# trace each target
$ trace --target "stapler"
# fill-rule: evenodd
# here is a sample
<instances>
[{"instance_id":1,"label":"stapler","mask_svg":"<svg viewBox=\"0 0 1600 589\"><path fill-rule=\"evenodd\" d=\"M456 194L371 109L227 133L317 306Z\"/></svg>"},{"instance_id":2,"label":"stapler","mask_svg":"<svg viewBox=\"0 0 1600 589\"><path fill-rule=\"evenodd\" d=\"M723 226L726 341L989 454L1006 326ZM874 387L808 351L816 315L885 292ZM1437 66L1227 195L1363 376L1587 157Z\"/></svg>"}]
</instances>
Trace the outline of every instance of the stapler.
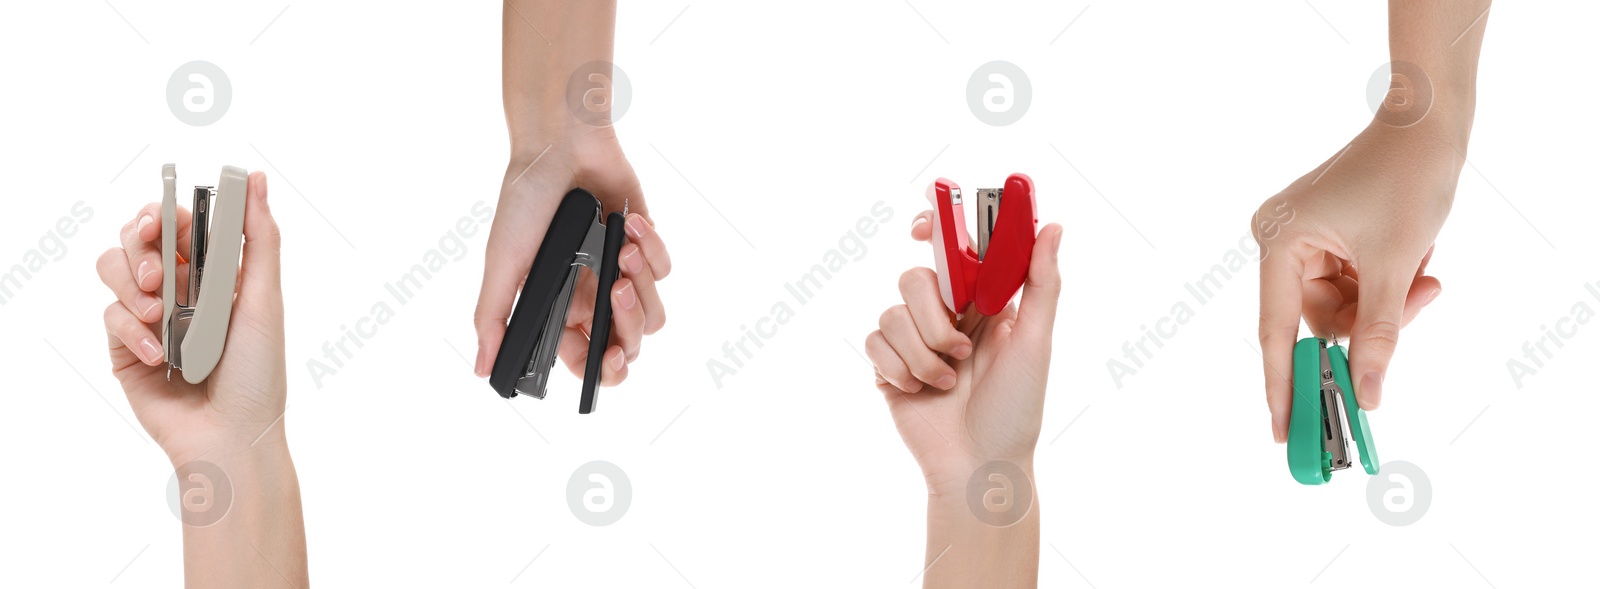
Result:
<instances>
[{"instance_id":1,"label":"stapler","mask_svg":"<svg viewBox=\"0 0 1600 589\"><path fill-rule=\"evenodd\" d=\"M177 213L175 164L165 164L162 169L164 188L162 207L162 342L170 380L172 368L179 369L185 381L195 385L204 380L218 364L225 344L239 269L248 172L238 167L223 166L217 186L198 186L194 187L188 275L185 296L181 303L177 297Z\"/></svg>"},{"instance_id":2,"label":"stapler","mask_svg":"<svg viewBox=\"0 0 1600 589\"><path fill-rule=\"evenodd\" d=\"M1357 404L1344 348L1323 338L1310 337L1298 340L1293 353L1293 401L1287 449L1289 469L1296 480L1307 485L1318 485L1330 482L1333 471L1347 469L1351 464L1346 438L1354 440L1364 469L1370 475L1377 474L1380 464L1365 413Z\"/></svg>"},{"instance_id":3,"label":"stapler","mask_svg":"<svg viewBox=\"0 0 1600 589\"><path fill-rule=\"evenodd\" d=\"M508 399L520 394L543 400L550 371L556 359L572 296L582 267L588 267L598 278L589 346L578 413L587 414L595 410L604 354L609 344L612 316L610 293L619 273L618 254L625 242L624 229L626 209L603 216L601 204L593 195L582 189L573 189L562 199L540 246L513 310L489 380L494 391Z\"/></svg>"},{"instance_id":4,"label":"stapler","mask_svg":"<svg viewBox=\"0 0 1600 589\"><path fill-rule=\"evenodd\" d=\"M1007 178L1003 188L978 189L976 193L978 210L976 248L969 245L961 189L953 181L940 177L927 189L927 198L933 206L934 224L932 235L942 298L948 309L959 316L974 302L979 313L990 317L1002 311L1019 290L1026 278L1037 233L1037 212L1033 182L1026 174L1016 173Z\"/></svg>"}]
</instances>

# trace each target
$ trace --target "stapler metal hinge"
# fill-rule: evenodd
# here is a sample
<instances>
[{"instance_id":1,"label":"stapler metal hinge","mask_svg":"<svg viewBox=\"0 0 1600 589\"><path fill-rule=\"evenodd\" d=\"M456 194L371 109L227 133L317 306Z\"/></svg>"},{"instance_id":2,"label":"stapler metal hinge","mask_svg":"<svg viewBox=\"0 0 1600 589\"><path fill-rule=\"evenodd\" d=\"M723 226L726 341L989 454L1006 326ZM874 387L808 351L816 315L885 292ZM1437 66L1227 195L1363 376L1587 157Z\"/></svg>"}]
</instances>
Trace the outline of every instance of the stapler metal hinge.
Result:
<instances>
[{"instance_id":1,"label":"stapler metal hinge","mask_svg":"<svg viewBox=\"0 0 1600 589\"><path fill-rule=\"evenodd\" d=\"M600 261L604 251L606 228L596 216L569 265L566 276L555 301L540 331L533 355L529 361L523 376L518 379L514 389L516 393L542 399L546 396L549 373L558 355L560 341L563 334L572 296L582 267L587 267L598 276L600 272Z\"/></svg>"},{"instance_id":2,"label":"stapler metal hinge","mask_svg":"<svg viewBox=\"0 0 1600 589\"><path fill-rule=\"evenodd\" d=\"M1334 377L1333 371L1329 358L1326 340L1319 340L1320 370L1319 374L1321 382L1320 392L1323 408L1324 451L1330 455L1330 470L1341 470L1349 467L1347 439L1348 431L1343 416L1343 390Z\"/></svg>"},{"instance_id":3,"label":"stapler metal hinge","mask_svg":"<svg viewBox=\"0 0 1600 589\"><path fill-rule=\"evenodd\" d=\"M980 188L976 190L978 201L976 248L977 257L980 261L983 259L993 233L1003 193L1003 188Z\"/></svg>"}]
</instances>

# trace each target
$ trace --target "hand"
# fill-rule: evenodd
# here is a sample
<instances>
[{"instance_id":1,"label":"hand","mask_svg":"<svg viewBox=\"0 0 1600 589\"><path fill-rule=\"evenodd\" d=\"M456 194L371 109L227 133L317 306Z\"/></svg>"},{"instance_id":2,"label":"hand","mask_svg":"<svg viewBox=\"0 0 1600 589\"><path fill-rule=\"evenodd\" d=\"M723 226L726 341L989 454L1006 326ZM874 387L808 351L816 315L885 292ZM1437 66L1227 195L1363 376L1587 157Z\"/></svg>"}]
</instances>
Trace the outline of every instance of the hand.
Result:
<instances>
[{"instance_id":1,"label":"hand","mask_svg":"<svg viewBox=\"0 0 1600 589\"><path fill-rule=\"evenodd\" d=\"M1346 336L1350 338L1350 369L1358 404L1367 411L1379 407L1383 384L1401 329L1442 292L1439 280L1425 274L1435 240L1451 208L1465 149L1464 138L1440 116L1403 129L1375 120L1343 150L1263 204L1252 219L1252 230L1262 249L1260 338L1265 366L1266 391L1274 439L1281 444L1287 440L1292 398L1292 353L1302 316L1317 337Z\"/></svg>"},{"instance_id":2,"label":"hand","mask_svg":"<svg viewBox=\"0 0 1600 589\"><path fill-rule=\"evenodd\" d=\"M865 350L877 370L877 387L884 393L901 436L924 472L931 494L962 494L973 470L991 460L1005 460L1031 470L1032 454L1039 435L1049 366L1054 317L1062 284L1056 260L1063 229L1052 223L1041 231L1035 244L1020 305L1010 305L999 314L988 318L969 308L958 323L954 323L940 296L938 278L932 269L916 267L901 275L900 288L905 303L890 308L880 317L880 329L869 334ZM921 242L931 239L931 210L914 219L911 236Z\"/></svg>"},{"instance_id":3,"label":"hand","mask_svg":"<svg viewBox=\"0 0 1600 589\"><path fill-rule=\"evenodd\" d=\"M1062 233L1060 225L1049 224L1040 232L1034 247L1020 305L1009 305L997 316L985 317L970 307L956 324L944 305L935 271L917 267L903 274L899 284L905 304L892 307L880 317L880 329L867 336L866 350L877 371L877 387L884 393L899 433L922 469L929 492L924 587L1036 587L1039 544L1039 499L1033 484L1033 452L1039 436L1050 361L1054 317L1061 288L1057 257ZM976 509L967 484L982 471L987 472L986 481L1000 481L1004 505L996 512L986 491ZM925 211L913 221L912 237L922 242L930 240L932 211ZM998 468L991 462L1010 463Z\"/></svg>"},{"instance_id":4,"label":"hand","mask_svg":"<svg viewBox=\"0 0 1600 589\"><path fill-rule=\"evenodd\" d=\"M627 377L627 364L638 358L643 336L657 332L665 322L664 308L655 283L670 273L670 257L652 221L637 177L620 149L612 127L596 128L578 125L536 150L519 151L508 167L487 246L485 272L474 320L479 343L474 370L479 377L487 377L494 364L517 293L526 276L561 198L573 188L582 187L597 196L606 211L631 210L624 225L629 241L619 252L620 275L610 291L614 323L602 367L601 384L612 387ZM582 376L587 359L597 281L593 272L583 271L575 290L558 354L572 374Z\"/></svg>"},{"instance_id":5,"label":"hand","mask_svg":"<svg viewBox=\"0 0 1600 589\"><path fill-rule=\"evenodd\" d=\"M287 446L283 421L287 388L280 268L280 233L268 207L265 174L256 171L248 179L243 227L244 239L240 271L222 359L204 382L191 385L179 376L170 380L159 336L162 307L159 290L163 277L160 243L162 227L159 202L147 205L121 231L122 246L106 251L96 263L101 279L118 298L104 312L112 368L142 426L167 454L183 484L206 490L201 504L191 505L188 493L181 496L186 584L193 586L261 587L309 586L306 549L297 476ZM188 252L191 212L179 208L177 251ZM175 267L181 291L188 275L187 261Z\"/></svg>"},{"instance_id":6,"label":"hand","mask_svg":"<svg viewBox=\"0 0 1600 589\"><path fill-rule=\"evenodd\" d=\"M245 240L238 285L222 359L209 377L199 384L189 384L176 374L169 380L161 339L163 269L160 246L161 203L147 204L121 231L121 246L108 249L97 261L99 276L118 299L104 310L113 373L120 382L141 425L178 466L220 447L243 448L259 442L262 437L281 442L284 430L279 422L284 412L286 396L283 308L279 272L280 233L266 203L266 175L255 171L248 180L243 231ZM188 253L190 245L191 213L180 206L177 216L177 251ZM174 269L180 278L179 290L186 288L188 262Z\"/></svg>"}]
</instances>

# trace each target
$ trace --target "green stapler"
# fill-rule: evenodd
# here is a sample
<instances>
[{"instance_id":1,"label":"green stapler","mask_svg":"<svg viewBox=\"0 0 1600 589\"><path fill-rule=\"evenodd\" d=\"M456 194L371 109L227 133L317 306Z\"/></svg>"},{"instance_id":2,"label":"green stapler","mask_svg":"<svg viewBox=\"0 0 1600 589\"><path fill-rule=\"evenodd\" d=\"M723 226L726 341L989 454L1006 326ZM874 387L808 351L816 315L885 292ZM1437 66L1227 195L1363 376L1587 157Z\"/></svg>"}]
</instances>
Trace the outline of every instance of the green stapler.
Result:
<instances>
[{"instance_id":1,"label":"green stapler","mask_svg":"<svg viewBox=\"0 0 1600 589\"><path fill-rule=\"evenodd\" d=\"M1357 404L1344 348L1321 338L1312 337L1299 340L1294 349L1293 360L1293 396L1291 420L1287 445L1289 469L1296 480L1305 485L1319 485L1329 482L1334 471L1348 468L1351 462L1346 441L1352 438L1360 454L1361 463L1369 475L1377 474L1380 464L1365 413Z\"/></svg>"}]
</instances>

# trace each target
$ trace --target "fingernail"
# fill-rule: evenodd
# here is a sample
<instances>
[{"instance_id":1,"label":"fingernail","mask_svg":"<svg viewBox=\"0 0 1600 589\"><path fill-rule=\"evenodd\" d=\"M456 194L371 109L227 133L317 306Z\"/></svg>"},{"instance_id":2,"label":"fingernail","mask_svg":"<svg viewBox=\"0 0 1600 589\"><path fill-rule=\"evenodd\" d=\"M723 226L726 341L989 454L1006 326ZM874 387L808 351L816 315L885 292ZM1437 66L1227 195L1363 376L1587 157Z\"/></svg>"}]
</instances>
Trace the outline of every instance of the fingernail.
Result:
<instances>
[{"instance_id":1,"label":"fingernail","mask_svg":"<svg viewBox=\"0 0 1600 589\"><path fill-rule=\"evenodd\" d=\"M136 233L141 234L144 227L145 227L153 222L153 217L147 214L141 217L137 224L136 229Z\"/></svg>"},{"instance_id":2,"label":"fingernail","mask_svg":"<svg viewBox=\"0 0 1600 589\"><path fill-rule=\"evenodd\" d=\"M146 337L140 341L139 350L139 356L146 364L153 365L157 364L162 358L162 354L160 348L152 338Z\"/></svg>"},{"instance_id":3,"label":"fingernail","mask_svg":"<svg viewBox=\"0 0 1600 589\"><path fill-rule=\"evenodd\" d=\"M141 262L139 266L137 282L142 287L146 278L155 270L154 265L147 260Z\"/></svg>"},{"instance_id":4,"label":"fingernail","mask_svg":"<svg viewBox=\"0 0 1600 589\"><path fill-rule=\"evenodd\" d=\"M479 350L476 356L474 367L474 373L477 377L482 378L489 376L485 367L487 361L486 356L486 350L480 346Z\"/></svg>"},{"instance_id":5,"label":"fingernail","mask_svg":"<svg viewBox=\"0 0 1600 589\"><path fill-rule=\"evenodd\" d=\"M1362 378L1358 391L1358 402L1364 410L1373 410L1379 406L1382 394L1382 385L1385 374L1374 371L1365 374Z\"/></svg>"},{"instance_id":6,"label":"fingernail","mask_svg":"<svg viewBox=\"0 0 1600 589\"><path fill-rule=\"evenodd\" d=\"M635 307L637 300L632 284L630 283L617 292L618 303L625 309L631 310Z\"/></svg>"},{"instance_id":7,"label":"fingernail","mask_svg":"<svg viewBox=\"0 0 1600 589\"><path fill-rule=\"evenodd\" d=\"M633 274L638 272L642 269L643 263L641 251L636 247L631 252L622 258L622 266L628 273Z\"/></svg>"},{"instance_id":8,"label":"fingernail","mask_svg":"<svg viewBox=\"0 0 1600 589\"><path fill-rule=\"evenodd\" d=\"M1277 443L1284 443L1287 441L1287 437L1286 433L1282 431L1274 419L1272 426L1274 442Z\"/></svg>"},{"instance_id":9,"label":"fingernail","mask_svg":"<svg viewBox=\"0 0 1600 589\"><path fill-rule=\"evenodd\" d=\"M972 346L963 343L952 350L952 356L958 359L964 359L972 352Z\"/></svg>"},{"instance_id":10,"label":"fingernail","mask_svg":"<svg viewBox=\"0 0 1600 589\"><path fill-rule=\"evenodd\" d=\"M1062 239L1064 234L1063 230L1056 231L1052 240L1053 242L1051 250L1053 254L1058 253L1060 248Z\"/></svg>"},{"instance_id":11,"label":"fingernail","mask_svg":"<svg viewBox=\"0 0 1600 589\"><path fill-rule=\"evenodd\" d=\"M629 216L625 224L625 228L628 234L635 239L641 239L647 227L641 215L635 214Z\"/></svg>"},{"instance_id":12,"label":"fingernail","mask_svg":"<svg viewBox=\"0 0 1600 589\"><path fill-rule=\"evenodd\" d=\"M943 390L948 390L956 384L956 377L952 375L946 375L939 378L934 384L935 387Z\"/></svg>"},{"instance_id":13,"label":"fingernail","mask_svg":"<svg viewBox=\"0 0 1600 589\"><path fill-rule=\"evenodd\" d=\"M1436 288L1430 291L1425 300L1423 304L1425 305L1429 304L1441 293L1441 289Z\"/></svg>"},{"instance_id":14,"label":"fingernail","mask_svg":"<svg viewBox=\"0 0 1600 589\"><path fill-rule=\"evenodd\" d=\"M610 362L613 371L619 371L624 368L625 362L623 354L619 352Z\"/></svg>"},{"instance_id":15,"label":"fingernail","mask_svg":"<svg viewBox=\"0 0 1600 589\"><path fill-rule=\"evenodd\" d=\"M160 299L149 295L144 295L139 298L150 301L147 305L145 305L141 313L141 317L146 319L146 323L154 320L152 314L154 311L161 303Z\"/></svg>"},{"instance_id":16,"label":"fingernail","mask_svg":"<svg viewBox=\"0 0 1600 589\"><path fill-rule=\"evenodd\" d=\"M916 216L913 221L912 228L914 229L920 226L920 225L928 222L927 218L923 216Z\"/></svg>"}]
</instances>

